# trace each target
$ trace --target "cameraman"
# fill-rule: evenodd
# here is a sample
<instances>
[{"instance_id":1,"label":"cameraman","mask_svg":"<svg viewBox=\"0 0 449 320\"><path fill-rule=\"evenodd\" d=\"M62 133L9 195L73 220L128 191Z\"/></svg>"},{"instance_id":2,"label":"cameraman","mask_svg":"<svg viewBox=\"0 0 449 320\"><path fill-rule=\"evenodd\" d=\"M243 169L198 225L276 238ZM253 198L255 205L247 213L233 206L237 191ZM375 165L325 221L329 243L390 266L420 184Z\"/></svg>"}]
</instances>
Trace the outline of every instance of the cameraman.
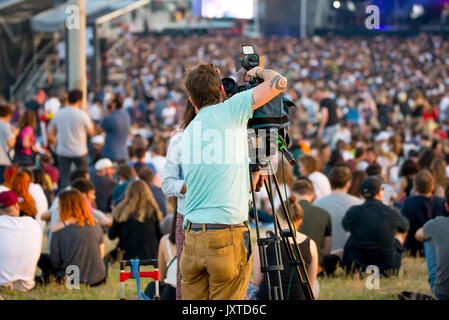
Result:
<instances>
[{"instance_id":1,"label":"cameraman","mask_svg":"<svg viewBox=\"0 0 449 320\"><path fill-rule=\"evenodd\" d=\"M248 225L249 177L249 163L247 133L247 122L252 117L253 111L265 104L285 90L287 86L287 79L274 71L256 67L250 70L246 76L263 79L264 82L256 87L237 94L225 101L226 94L221 82L219 70L212 65L201 64L187 73L185 84L191 103L197 112L195 119L187 126L182 137L182 165L186 187L186 204L184 214L185 244L180 262L180 268L183 278L181 286L183 299L190 300L208 299L213 300L239 300L244 298L251 274L251 242ZM206 156L210 157L212 149L214 154L212 161L204 161ZM228 139L229 132L233 132L233 139Z\"/></svg>"}]
</instances>

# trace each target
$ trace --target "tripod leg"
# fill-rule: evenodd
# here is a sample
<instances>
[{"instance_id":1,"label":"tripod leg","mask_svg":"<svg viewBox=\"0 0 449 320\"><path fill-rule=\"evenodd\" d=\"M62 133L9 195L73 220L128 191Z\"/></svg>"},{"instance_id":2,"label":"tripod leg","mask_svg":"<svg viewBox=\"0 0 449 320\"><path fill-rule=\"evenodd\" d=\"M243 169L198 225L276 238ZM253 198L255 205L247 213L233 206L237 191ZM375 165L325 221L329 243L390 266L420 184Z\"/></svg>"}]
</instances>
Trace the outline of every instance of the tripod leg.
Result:
<instances>
[{"instance_id":1,"label":"tripod leg","mask_svg":"<svg viewBox=\"0 0 449 320\"><path fill-rule=\"evenodd\" d=\"M316 300L311 286L310 281L304 261L297 242L296 235L296 230L292 221L289 213L286 207L285 202L282 198L282 194L279 185L278 181L275 175L273 175L273 181L274 179L276 189L281 201L282 210L284 215L285 221L287 222L289 229L289 237L291 237L293 241L293 246L287 237L282 237L284 245L285 245L291 261L296 268L303 290L305 295L308 300ZM279 229L281 229L281 225L277 215L276 214L275 224L279 225ZM271 171L274 172L273 167L271 161L269 163Z\"/></svg>"},{"instance_id":2,"label":"tripod leg","mask_svg":"<svg viewBox=\"0 0 449 320\"><path fill-rule=\"evenodd\" d=\"M268 265L268 261L266 251L266 246L261 243L260 239L259 219L257 210L255 194L254 183L251 172L250 170L250 182L252 197L252 203L253 211L255 219L256 226L257 246L258 244L260 263L261 271L266 269ZM271 284L269 272L265 272L267 279L268 300L272 300L271 291Z\"/></svg>"}]
</instances>

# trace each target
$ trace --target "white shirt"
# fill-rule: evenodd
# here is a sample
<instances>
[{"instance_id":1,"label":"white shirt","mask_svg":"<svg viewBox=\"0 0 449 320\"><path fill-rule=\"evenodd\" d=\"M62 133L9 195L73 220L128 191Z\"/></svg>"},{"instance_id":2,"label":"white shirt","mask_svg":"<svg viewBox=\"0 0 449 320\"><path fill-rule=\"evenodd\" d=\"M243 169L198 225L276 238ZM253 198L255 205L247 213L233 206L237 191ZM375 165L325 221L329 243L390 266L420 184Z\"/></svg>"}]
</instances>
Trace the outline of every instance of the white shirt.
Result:
<instances>
[{"instance_id":1,"label":"white shirt","mask_svg":"<svg viewBox=\"0 0 449 320\"><path fill-rule=\"evenodd\" d=\"M41 220L41 215L47 211L48 211L48 202L44 192L42 188L39 184L31 183L30 182L29 191L30 193L35 203L35 204L37 211L35 218L36 220L39 224L43 232L44 228L45 230L46 222ZM0 185L0 193L2 192L9 191L10 189L4 186L5 185Z\"/></svg>"},{"instance_id":2,"label":"white shirt","mask_svg":"<svg viewBox=\"0 0 449 320\"><path fill-rule=\"evenodd\" d=\"M41 220L41 215L47 211L48 211L48 202L45 194L42 187L39 184L31 183L29 187L29 191L31 195L35 202L37 213L35 217L37 222L40 224L42 230L44 230L46 225L46 222Z\"/></svg>"},{"instance_id":3,"label":"white shirt","mask_svg":"<svg viewBox=\"0 0 449 320\"><path fill-rule=\"evenodd\" d=\"M328 179L323 173L316 171L312 173L307 177L311 180L311 181L314 187L315 196L316 198L314 199L318 199L328 195L331 194L331 188L330 183Z\"/></svg>"},{"instance_id":4,"label":"white shirt","mask_svg":"<svg viewBox=\"0 0 449 320\"><path fill-rule=\"evenodd\" d=\"M158 174L162 177L163 172L166 161L166 157L157 155L150 155L150 157L147 156L146 159L150 158L148 162L151 162L155 167Z\"/></svg>"},{"instance_id":5,"label":"white shirt","mask_svg":"<svg viewBox=\"0 0 449 320\"><path fill-rule=\"evenodd\" d=\"M15 217L7 215L0 215L0 285L10 283L16 281L21 281L22 287L26 290L32 289L35 286L34 279L37 263L41 253L42 237L42 232L38 223L32 217Z\"/></svg>"}]
</instances>

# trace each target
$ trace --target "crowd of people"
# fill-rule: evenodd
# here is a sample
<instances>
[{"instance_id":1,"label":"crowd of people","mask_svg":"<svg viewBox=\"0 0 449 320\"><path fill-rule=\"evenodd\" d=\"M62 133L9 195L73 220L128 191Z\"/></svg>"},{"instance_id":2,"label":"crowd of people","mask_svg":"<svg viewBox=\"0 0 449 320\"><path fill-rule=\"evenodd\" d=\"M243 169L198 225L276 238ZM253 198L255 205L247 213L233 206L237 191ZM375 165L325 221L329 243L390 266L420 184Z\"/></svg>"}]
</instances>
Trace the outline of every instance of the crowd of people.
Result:
<instances>
[{"instance_id":1,"label":"crowd of people","mask_svg":"<svg viewBox=\"0 0 449 320\"><path fill-rule=\"evenodd\" d=\"M43 284L65 278L68 265L79 265L81 281L92 286L106 282L109 264L122 258L159 259L164 287L162 291L164 299L181 299L179 263L184 242L182 225L186 190L181 160L181 129L185 129L196 115L183 87L185 71L203 61L214 64L223 76L241 80L244 70L235 71L235 59L242 44L251 43L265 60L266 65L288 78L288 87L284 94L297 105L290 110L290 150L298 160L295 167L285 166L285 171L278 174L285 194L281 197L290 203L301 247L315 294L319 294L319 275L332 275L339 266L348 272L365 271L368 266L376 265L385 276L393 276L400 271L402 255L425 256L429 269L429 282L435 296L440 299L449 299L449 224L448 220L449 194L449 42L440 36L422 34L412 38L382 37L365 38L311 37L306 41L285 37L246 39L240 37L210 36L167 37L163 36L132 37L109 58L111 64L126 66L127 72L123 80L100 87L90 86L87 92L49 87L37 92L30 101L6 101L0 98L0 285L19 290L29 290L37 283ZM265 298L265 278L260 272L259 257L254 253L254 281L248 291L248 298ZM273 222L273 211L267 194L261 191L257 196L259 215L268 226ZM104 236L119 240L116 249L105 253ZM292 297L302 300L303 294L297 281ZM288 284L291 270L286 268L282 279ZM83 110L82 99L86 93L89 105ZM35 279L36 265L43 272ZM278 195L273 207L278 208L281 200ZM48 246L42 251L44 237Z\"/></svg>"}]
</instances>

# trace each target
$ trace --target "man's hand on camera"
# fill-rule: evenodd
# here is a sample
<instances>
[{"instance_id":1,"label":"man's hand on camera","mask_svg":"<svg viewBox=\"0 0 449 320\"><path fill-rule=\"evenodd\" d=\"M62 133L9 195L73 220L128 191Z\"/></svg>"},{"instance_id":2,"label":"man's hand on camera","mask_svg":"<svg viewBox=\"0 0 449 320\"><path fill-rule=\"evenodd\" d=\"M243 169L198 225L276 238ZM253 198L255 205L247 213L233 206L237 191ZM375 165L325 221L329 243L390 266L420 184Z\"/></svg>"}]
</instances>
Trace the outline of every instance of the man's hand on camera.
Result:
<instances>
[{"instance_id":1,"label":"man's hand on camera","mask_svg":"<svg viewBox=\"0 0 449 320\"><path fill-rule=\"evenodd\" d=\"M261 67L255 67L247 72L247 76L251 77L256 78L264 79L264 69Z\"/></svg>"},{"instance_id":2,"label":"man's hand on camera","mask_svg":"<svg viewBox=\"0 0 449 320\"><path fill-rule=\"evenodd\" d=\"M264 82L253 89L253 95L251 105L253 111L264 105L268 102L287 89L288 80L277 72L273 70L268 69L264 69L260 67L256 67L247 72L247 76L253 77L260 78L264 80Z\"/></svg>"}]
</instances>

